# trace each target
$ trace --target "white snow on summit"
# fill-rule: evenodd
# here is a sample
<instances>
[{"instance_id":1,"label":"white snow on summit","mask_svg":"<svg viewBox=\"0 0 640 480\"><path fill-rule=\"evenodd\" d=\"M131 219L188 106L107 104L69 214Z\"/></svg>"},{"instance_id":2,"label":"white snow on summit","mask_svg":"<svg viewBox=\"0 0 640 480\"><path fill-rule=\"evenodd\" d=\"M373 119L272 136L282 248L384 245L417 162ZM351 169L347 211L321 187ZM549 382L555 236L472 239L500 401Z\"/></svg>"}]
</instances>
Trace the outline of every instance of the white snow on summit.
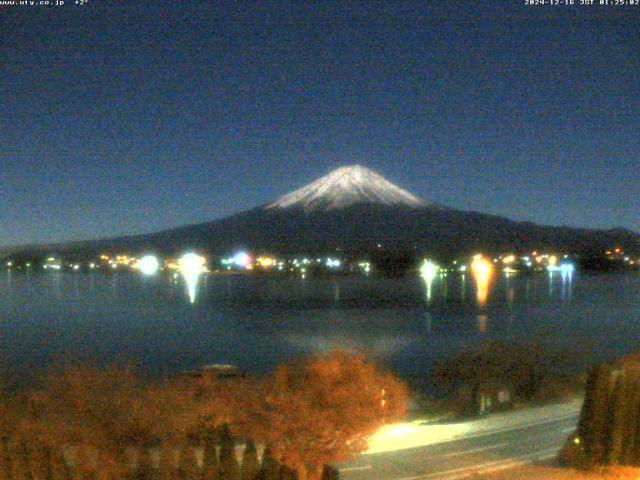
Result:
<instances>
[{"instance_id":1,"label":"white snow on summit","mask_svg":"<svg viewBox=\"0 0 640 480\"><path fill-rule=\"evenodd\" d=\"M374 203L388 205L402 205L412 207L419 207L427 205L424 201L388 181L384 177L369 169L359 165L337 168L325 176L301 188L283 196L265 208L280 208L301 207L308 211L337 209L358 203Z\"/></svg>"}]
</instances>

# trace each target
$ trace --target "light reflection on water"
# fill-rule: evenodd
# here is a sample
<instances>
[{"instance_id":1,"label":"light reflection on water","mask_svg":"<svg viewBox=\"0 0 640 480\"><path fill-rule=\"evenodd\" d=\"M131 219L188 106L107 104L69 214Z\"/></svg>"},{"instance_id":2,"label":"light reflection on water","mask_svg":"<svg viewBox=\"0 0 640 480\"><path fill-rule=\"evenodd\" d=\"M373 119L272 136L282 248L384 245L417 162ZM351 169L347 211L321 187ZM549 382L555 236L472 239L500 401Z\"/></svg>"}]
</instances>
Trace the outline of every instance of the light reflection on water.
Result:
<instances>
[{"instance_id":1,"label":"light reflection on water","mask_svg":"<svg viewBox=\"0 0 640 480\"><path fill-rule=\"evenodd\" d=\"M471 265L471 271L476 287L476 296L478 305L483 306L487 303L491 286L493 281L494 273L494 267L491 261L485 258L480 255L476 255Z\"/></svg>"},{"instance_id":2,"label":"light reflection on water","mask_svg":"<svg viewBox=\"0 0 640 480\"><path fill-rule=\"evenodd\" d=\"M427 286L420 277L390 280L367 277L298 278L222 277L199 275L192 292L185 293L185 279L168 276L143 277L135 274L58 273L25 275L16 273L0 276L0 362L13 364L16 369L36 369L72 355L86 354L99 361L133 360L156 372L172 372L216 362L233 363L250 370L265 371L281 360L299 353L321 351L336 345L373 352L401 372L422 372L435 360L486 339L531 339L544 332L555 344L588 344L597 355L611 355L640 348L640 282L639 274L599 275L513 275L508 278L497 272L484 304L478 301L475 282L469 275L451 274L435 278L427 296Z\"/></svg>"}]
</instances>

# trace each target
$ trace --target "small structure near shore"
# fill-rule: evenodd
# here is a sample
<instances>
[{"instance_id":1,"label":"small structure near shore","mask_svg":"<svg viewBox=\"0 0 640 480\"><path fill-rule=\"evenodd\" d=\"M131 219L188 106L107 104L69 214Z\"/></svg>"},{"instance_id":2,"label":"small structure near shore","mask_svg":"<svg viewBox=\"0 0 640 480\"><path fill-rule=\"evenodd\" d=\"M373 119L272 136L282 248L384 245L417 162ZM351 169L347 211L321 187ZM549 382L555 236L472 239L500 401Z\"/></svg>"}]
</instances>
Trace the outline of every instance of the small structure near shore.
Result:
<instances>
[{"instance_id":1,"label":"small structure near shore","mask_svg":"<svg viewBox=\"0 0 640 480\"><path fill-rule=\"evenodd\" d=\"M244 378L245 374L237 366L228 364L210 364L202 367L198 370L186 372L185 376L192 379L209 381L232 380Z\"/></svg>"},{"instance_id":2,"label":"small structure near shore","mask_svg":"<svg viewBox=\"0 0 640 480\"><path fill-rule=\"evenodd\" d=\"M498 382L484 382L475 384L471 387L463 387L458 392L458 397L460 413L467 416L473 416L484 415L493 412L505 410L512 406L513 396L512 388L505 384Z\"/></svg>"}]
</instances>

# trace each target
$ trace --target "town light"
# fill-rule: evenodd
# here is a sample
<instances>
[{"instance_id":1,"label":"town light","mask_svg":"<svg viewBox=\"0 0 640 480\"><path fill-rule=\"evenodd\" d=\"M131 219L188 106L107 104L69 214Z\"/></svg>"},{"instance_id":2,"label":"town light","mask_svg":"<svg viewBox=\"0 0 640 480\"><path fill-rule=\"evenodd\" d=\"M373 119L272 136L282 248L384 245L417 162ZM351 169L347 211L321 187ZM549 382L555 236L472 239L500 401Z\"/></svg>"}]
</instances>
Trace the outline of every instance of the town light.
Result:
<instances>
[{"instance_id":1,"label":"town light","mask_svg":"<svg viewBox=\"0 0 640 480\"><path fill-rule=\"evenodd\" d=\"M247 253L243 251L237 253L231 258L231 262L237 266L245 268L247 268L249 264L250 264L252 260L250 255Z\"/></svg>"},{"instance_id":2,"label":"town light","mask_svg":"<svg viewBox=\"0 0 640 480\"><path fill-rule=\"evenodd\" d=\"M503 263L507 265L511 264L515 262L515 256L513 255L508 255L502 259Z\"/></svg>"},{"instance_id":3,"label":"town light","mask_svg":"<svg viewBox=\"0 0 640 480\"><path fill-rule=\"evenodd\" d=\"M156 274L158 271L160 266L159 261L157 257L153 255L146 255L140 259L137 263L136 268L145 275L150 276Z\"/></svg>"},{"instance_id":4,"label":"town light","mask_svg":"<svg viewBox=\"0 0 640 480\"><path fill-rule=\"evenodd\" d=\"M198 275L204 272L206 262L205 258L194 253L187 253L182 256L178 261L178 265L180 272L184 275Z\"/></svg>"},{"instance_id":5,"label":"town light","mask_svg":"<svg viewBox=\"0 0 640 480\"><path fill-rule=\"evenodd\" d=\"M420 269L420 273L422 278L428 283L432 282L436 276L440 268L434 263L430 261L425 259Z\"/></svg>"},{"instance_id":6,"label":"town light","mask_svg":"<svg viewBox=\"0 0 640 480\"><path fill-rule=\"evenodd\" d=\"M337 268L341 266L341 261L338 259L334 259L329 257L328 259L327 257L326 263L327 267L333 268Z\"/></svg>"},{"instance_id":7,"label":"town light","mask_svg":"<svg viewBox=\"0 0 640 480\"><path fill-rule=\"evenodd\" d=\"M471 264L471 272L476 283L477 293L477 300L480 305L484 305L488 298L489 290L494 268L492 263L481 255L475 255Z\"/></svg>"},{"instance_id":8,"label":"town light","mask_svg":"<svg viewBox=\"0 0 640 480\"><path fill-rule=\"evenodd\" d=\"M258 256L257 261L259 265L265 268L269 268L272 267L276 263L274 258L268 257L259 257Z\"/></svg>"},{"instance_id":9,"label":"town light","mask_svg":"<svg viewBox=\"0 0 640 480\"><path fill-rule=\"evenodd\" d=\"M187 292L191 303L195 302L197 287L200 275L205 271L206 258L205 258L194 253L186 253L178 261L178 267L184 279L187 286Z\"/></svg>"},{"instance_id":10,"label":"town light","mask_svg":"<svg viewBox=\"0 0 640 480\"><path fill-rule=\"evenodd\" d=\"M425 259L420 269L420 274L425 282L427 289L426 294L428 303L431 301L432 293L431 289L432 283L440 269L436 264L426 259Z\"/></svg>"},{"instance_id":11,"label":"town light","mask_svg":"<svg viewBox=\"0 0 640 480\"><path fill-rule=\"evenodd\" d=\"M573 264L569 263L562 263L559 268L560 272L564 275L567 274L571 274L575 271L575 267Z\"/></svg>"}]
</instances>

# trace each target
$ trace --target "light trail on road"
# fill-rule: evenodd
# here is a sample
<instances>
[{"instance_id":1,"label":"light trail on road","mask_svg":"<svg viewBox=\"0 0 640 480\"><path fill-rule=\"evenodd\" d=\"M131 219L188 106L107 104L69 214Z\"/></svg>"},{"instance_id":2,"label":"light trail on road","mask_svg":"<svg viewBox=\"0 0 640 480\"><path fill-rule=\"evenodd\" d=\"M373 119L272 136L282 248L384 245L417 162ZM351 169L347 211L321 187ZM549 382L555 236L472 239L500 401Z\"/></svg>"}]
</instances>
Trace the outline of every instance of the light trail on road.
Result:
<instances>
[{"instance_id":1,"label":"light trail on road","mask_svg":"<svg viewBox=\"0 0 640 480\"><path fill-rule=\"evenodd\" d=\"M492 473L534 462L547 460L556 456L570 432L575 431L578 415L577 408L574 412L522 423L518 425L504 425L500 428L488 429L482 432L470 432L461 438L449 439L428 445L362 455L340 469L340 478L346 480L458 480L478 474L488 475Z\"/></svg>"}]
</instances>

